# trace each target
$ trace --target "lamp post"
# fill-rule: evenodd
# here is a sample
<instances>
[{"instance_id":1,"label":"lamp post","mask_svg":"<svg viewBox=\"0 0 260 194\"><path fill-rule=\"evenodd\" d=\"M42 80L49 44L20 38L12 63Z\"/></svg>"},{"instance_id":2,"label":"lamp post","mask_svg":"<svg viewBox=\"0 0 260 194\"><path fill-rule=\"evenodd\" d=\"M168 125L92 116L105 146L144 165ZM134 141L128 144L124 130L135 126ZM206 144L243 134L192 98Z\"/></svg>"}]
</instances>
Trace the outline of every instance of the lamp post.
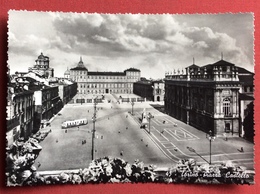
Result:
<instances>
[{"instance_id":1,"label":"lamp post","mask_svg":"<svg viewBox=\"0 0 260 194\"><path fill-rule=\"evenodd\" d=\"M134 105L134 101L131 101L132 111L132 115L134 115L133 110Z\"/></svg>"},{"instance_id":2,"label":"lamp post","mask_svg":"<svg viewBox=\"0 0 260 194\"><path fill-rule=\"evenodd\" d=\"M93 161L94 159L94 151L95 147L94 143L95 135L95 129L96 115L96 104L97 106L96 97L94 100L94 111L92 119L93 123L92 139L92 144L91 155Z\"/></svg>"},{"instance_id":3,"label":"lamp post","mask_svg":"<svg viewBox=\"0 0 260 194\"><path fill-rule=\"evenodd\" d=\"M214 142L215 137L213 132L210 130L209 133L206 134L206 138L209 140L210 144L210 157L209 164L211 164L211 150L212 144L211 146L212 142L213 140Z\"/></svg>"},{"instance_id":4,"label":"lamp post","mask_svg":"<svg viewBox=\"0 0 260 194\"><path fill-rule=\"evenodd\" d=\"M196 150L191 147L187 147L187 149L191 152L195 153L197 155L209 164L210 164L206 159L196 152Z\"/></svg>"},{"instance_id":5,"label":"lamp post","mask_svg":"<svg viewBox=\"0 0 260 194\"><path fill-rule=\"evenodd\" d=\"M149 112L147 116L149 123L149 135L150 133L150 124L151 118L154 118L154 116Z\"/></svg>"}]
</instances>

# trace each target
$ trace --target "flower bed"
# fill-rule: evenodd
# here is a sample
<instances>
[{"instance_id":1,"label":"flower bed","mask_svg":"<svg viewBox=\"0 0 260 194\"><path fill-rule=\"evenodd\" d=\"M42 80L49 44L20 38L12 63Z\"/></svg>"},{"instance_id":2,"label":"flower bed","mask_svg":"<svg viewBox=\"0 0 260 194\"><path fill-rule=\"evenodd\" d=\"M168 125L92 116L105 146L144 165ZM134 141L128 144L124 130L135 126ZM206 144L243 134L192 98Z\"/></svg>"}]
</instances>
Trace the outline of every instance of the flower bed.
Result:
<instances>
[{"instance_id":1,"label":"flower bed","mask_svg":"<svg viewBox=\"0 0 260 194\"><path fill-rule=\"evenodd\" d=\"M175 166L169 169L166 175L166 181L170 183L196 183L219 184L223 183L228 184L253 184L254 178L254 174L248 172L245 168L238 166L233 165L232 162L228 161L224 163L220 164L216 164L208 165L210 164L197 165L195 159L189 159L187 160L182 160Z\"/></svg>"},{"instance_id":2,"label":"flower bed","mask_svg":"<svg viewBox=\"0 0 260 194\"><path fill-rule=\"evenodd\" d=\"M23 185L57 184L71 184L94 183L125 183L129 182L134 183L147 183L151 182L158 183L195 183L218 184L225 184L223 183L232 184L234 183L239 184L253 184L253 177L240 167L235 167L231 162L227 162L220 165L208 165L210 164L197 165L195 160L191 159L186 160L182 160L176 165L170 168L163 173L159 173L153 165L145 166L143 162L136 160L132 165L122 159L118 158L113 158L105 157L103 158L97 159L91 162L88 168L82 169L72 172L59 172L58 174L48 175L43 175L34 171L31 171L31 175L23 183Z\"/></svg>"},{"instance_id":3,"label":"flower bed","mask_svg":"<svg viewBox=\"0 0 260 194\"><path fill-rule=\"evenodd\" d=\"M43 140L47 136L50 131L48 132L39 132L30 137L25 143L23 139L19 139L18 141L14 142L12 146L11 146L7 149L6 164L6 181L8 186L11 186L22 185L24 181L30 177L31 177L36 173L36 169L33 165L40 152L42 148L39 144L39 142Z\"/></svg>"},{"instance_id":4,"label":"flower bed","mask_svg":"<svg viewBox=\"0 0 260 194\"><path fill-rule=\"evenodd\" d=\"M33 166L38 155L41 149L39 142L43 140L48 134L50 132L38 133L34 135L25 142L21 141L17 141L8 151L6 159L6 172L7 184L8 186L25 185L37 185L60 184L71 184L94 183L124 183L128 182L135 183L147 183L151 182L158 183L196 183L217 184L221 184L225 183L230 184L254 184L254 171L248 171L242 167L233 165L232 162L227 162L220 164L206 164L198 165L194 159L187 159L181 160L175 165L169 168L159 169L152 165L147 166L141 161L137 160L132 164L129 163L120 158L103 157L92 161L87 168L70 171L51 172L51 174L45 174L41 172L37 172L35 167Z\"/></svg>"}]
</instances>

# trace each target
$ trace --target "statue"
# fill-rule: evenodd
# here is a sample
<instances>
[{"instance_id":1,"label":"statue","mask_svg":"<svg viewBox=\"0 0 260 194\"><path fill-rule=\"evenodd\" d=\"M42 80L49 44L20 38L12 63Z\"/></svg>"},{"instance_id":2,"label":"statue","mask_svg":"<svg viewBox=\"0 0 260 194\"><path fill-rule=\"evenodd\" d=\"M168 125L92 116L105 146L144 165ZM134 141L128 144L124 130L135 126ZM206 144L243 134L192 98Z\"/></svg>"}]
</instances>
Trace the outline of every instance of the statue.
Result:
<instances>
[{"instance_id":1,"label":"statue","mask_svg":"<svg viewBox=\"0 0 260 194\"><path fill-rule=\"evenodd\" d=\"M143 110L141 122L141 128L146 128L148 124L147 115L145 108Z\"/></svg>"}]
</instances>

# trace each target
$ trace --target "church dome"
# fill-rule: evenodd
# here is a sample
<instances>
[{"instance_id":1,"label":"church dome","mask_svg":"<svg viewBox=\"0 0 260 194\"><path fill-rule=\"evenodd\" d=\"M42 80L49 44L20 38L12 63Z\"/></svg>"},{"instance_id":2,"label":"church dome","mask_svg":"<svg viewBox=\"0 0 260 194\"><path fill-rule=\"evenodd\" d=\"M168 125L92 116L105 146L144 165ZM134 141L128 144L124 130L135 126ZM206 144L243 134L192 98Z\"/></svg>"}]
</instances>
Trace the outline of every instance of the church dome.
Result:
<instances>
[{"instance_id":1,"label":"church dome","mask_svg":"<svg viewBox=\"0 0 260 194\"><path fill-rule=\"evenodd\" d=\"M44 59L44 56L42 52L38 57L38 59Z\"/></svg>"},{"instance_id":2,"label":"church dome","mask_svg":"<svg viewBox=\"0 0 260 194\"><path fill-rule=\"evenodd\" d=\"M46 60L44 61L49 60L49 57L43 55L42 51L40 55L39 55L37 60Z\"/></svg>"},{"instance_id":3,"label":"church dome","mask_svg":"<svg viewBox=\"0 0 260 194\"><path fill-rule=\"evenodd\" d=\"M85 67L83 61L82 62L82 57L80 57L80 60L78 64L78 67Z\"/></svg>"},{"instance_id":4,"label":"church dome","mask_svg":"<svg viewBox=\"0 0 260 194\"><path fill-rule=\"evenodd\" d=\"M67 69L64 74L65 75L70 75L70 71L71 70Z\"/></svg>"}]
</instances>

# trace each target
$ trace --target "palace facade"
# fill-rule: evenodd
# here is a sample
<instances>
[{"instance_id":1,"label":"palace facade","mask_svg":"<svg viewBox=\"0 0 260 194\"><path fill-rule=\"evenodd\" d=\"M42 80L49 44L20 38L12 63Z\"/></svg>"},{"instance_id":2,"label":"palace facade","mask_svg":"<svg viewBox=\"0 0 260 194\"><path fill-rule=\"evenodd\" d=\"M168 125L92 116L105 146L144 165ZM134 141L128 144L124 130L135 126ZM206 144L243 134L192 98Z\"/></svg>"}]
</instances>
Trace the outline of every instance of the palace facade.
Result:
<instances>
[{"instance_id":1,"label":"palace facade","mask_svg":"<svg viewBox=\"0 0 260 194\"><path fill-rule=\"evenodd\" d=\"M167 73L165 77L165 109L168 114L207 133L212 130L216 134L220 134L229 133L235 136L239 136L241 134L239 110L239 91L241 88L239 77L238 67L233 64L223 60L218 61L218 62L200 67L194 64L185 68L185 71L175 71L171 73Z\"/></svg>"},{"instance_id":2,"label":"palace facade","mask_svg":"<svg viewBox=\"0 0 260 194\"><path fill-rule=\"evenodd\" d=\"M64 73L64 77L68 77L69 75L70 80L77 82L78 86L78 94L96 94L117 93L133 93L133 83L140 80L140 71L139 69L131 68L127 69L123 72L108 72L88 71L88 70L84 65L84 64L81 57L80 60L78 64L75 68L71 68L69 72L68 70Z\"/></svg>"}]
</instances>

